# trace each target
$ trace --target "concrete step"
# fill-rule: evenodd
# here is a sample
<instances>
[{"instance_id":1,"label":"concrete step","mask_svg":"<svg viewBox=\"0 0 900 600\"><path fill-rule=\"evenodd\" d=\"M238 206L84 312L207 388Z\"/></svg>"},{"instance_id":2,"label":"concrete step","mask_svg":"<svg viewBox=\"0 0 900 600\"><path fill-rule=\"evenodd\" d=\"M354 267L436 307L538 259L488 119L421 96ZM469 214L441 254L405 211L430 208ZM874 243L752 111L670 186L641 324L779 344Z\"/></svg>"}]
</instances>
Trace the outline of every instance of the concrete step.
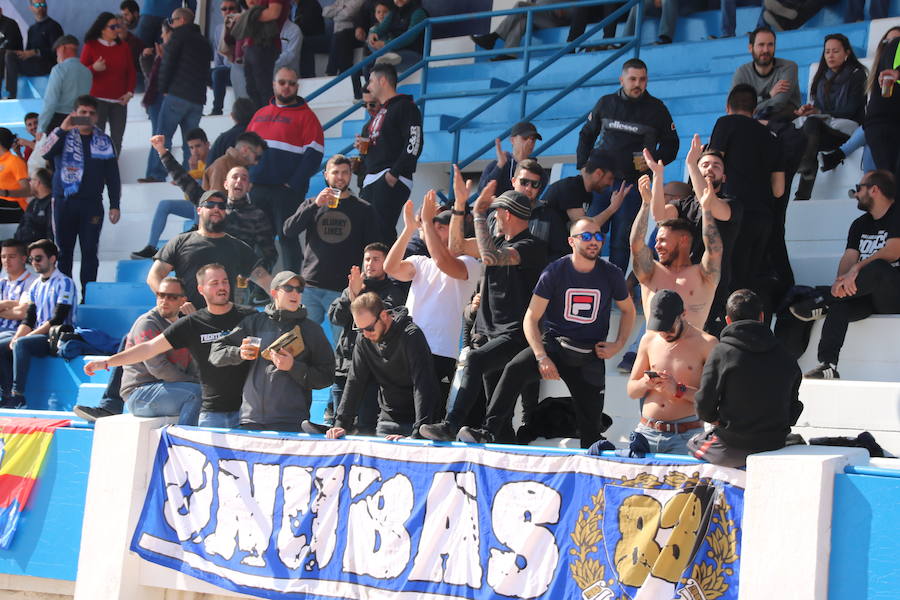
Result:
<instances>
[{"instance_id":1,"label":"concrete step","mask_svg":"<svg viewBox=\"0 0 900 600\"><path fill-rule=\"evenodd\" d=\"M850 324L841 353L838 370L842 378L853 381L892 382L900 381L900 315L874 315L866 319ZM816 354L824 320L819 320L814 324L808 348L799 361L801 368L804 372L813 368L818 364Z\"/></svg>"}]
</instances>

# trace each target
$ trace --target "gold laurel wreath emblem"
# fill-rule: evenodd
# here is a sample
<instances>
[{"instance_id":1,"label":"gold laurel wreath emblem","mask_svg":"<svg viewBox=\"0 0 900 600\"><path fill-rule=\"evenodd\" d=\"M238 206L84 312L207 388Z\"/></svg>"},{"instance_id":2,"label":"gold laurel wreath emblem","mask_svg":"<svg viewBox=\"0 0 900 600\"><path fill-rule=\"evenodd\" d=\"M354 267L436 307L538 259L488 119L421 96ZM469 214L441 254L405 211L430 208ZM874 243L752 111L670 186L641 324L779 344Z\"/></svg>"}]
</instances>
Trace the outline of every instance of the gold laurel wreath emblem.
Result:
<instances>
[{"instance_id":1,"label":"gold laurel wreath emblem","mask_svg":"<svg viewBox=\"0 0 900 600\"><path fill-rule=\"evenodd\" d=\"M730 507L722 494L715 506L710 528L705 539L711 545L706 557L712 559L713 564L706 562L695 563L690 579L694 580L701 589L706 600L715 600L728 592L729 586L725 581L725 576L731 576L735 572L729 566L737 560L737 530L733 520L727 518ZM570 536L576 547L568 552L577 558L569 565L572 577L582 591L598 582L603 582L605 573L604 565L590 556L598 551L598 544L603 540L602 523L605 501L602 488L591 499L593 506L582 506L573 531ZM622 478L617 484L625 487L658 488L664 485L677 489L697 486L701 480L697 471L690 476L678 471L670 471L662 480L648 472L631 479ZM616 581L611 578L606 584L611 587ZM687 583L689 578L683 578L682 582Z\"/></svg>"}]
</instances>

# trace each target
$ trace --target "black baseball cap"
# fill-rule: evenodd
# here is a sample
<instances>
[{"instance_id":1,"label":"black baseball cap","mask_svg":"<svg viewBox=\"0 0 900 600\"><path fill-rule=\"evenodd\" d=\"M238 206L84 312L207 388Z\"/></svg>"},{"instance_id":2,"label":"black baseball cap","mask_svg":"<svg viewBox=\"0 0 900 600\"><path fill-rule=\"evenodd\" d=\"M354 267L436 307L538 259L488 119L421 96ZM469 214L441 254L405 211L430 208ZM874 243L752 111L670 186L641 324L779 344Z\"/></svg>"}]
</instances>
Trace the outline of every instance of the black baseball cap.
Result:
<instances>
[{"instance_id":1,"label":"black baseball cap","mask_svg":"<svg viewBox=\"0 0 900 600\"><path fill-rule=\"evenodd\" d=\"M508 190L495 199L491 204L491 208L502 208L506 209L515 216L524 220L528 220L531 215L531 202L525 194L512 190Z\"/></svg>"},{"instance_id":2,"label":"black baseball cap","mask_svg":"<svg viewBox=\"0 0 900 600\"><path fill-rule=\"evenodd\" d=\"M531 122L525 121L516 123L512 128L510 134L511 136L534 137L539 140L542 140L542 136L538 132L535 126Z\"/></svg>"},{"instance_id":3,"label":"black baseball cap","mask_svg":"<svg viewBox=\"0 0 900 600\"><path fill-rule=\"evenodd\" d=\"M647 320L646 328L651 331L666 332L671 330L678 316L682 315L685 309L682 298L677 292L667 289L663 289L656 292L651 301L650 306L650 314Z\"/></svg>"},{"instance_id":4,"label":"black baseball cap","mask_svg":"<svg viewBox=\"0 0 900 600\"><path fill-rule=\"evenodd\" d=\"M598 169L601 169L606 172L615 172L617 167L615 158L613 154L605 150L595 148L590 154L584 165L588 172L592 172Z\"/></svg>"}]
</instances>

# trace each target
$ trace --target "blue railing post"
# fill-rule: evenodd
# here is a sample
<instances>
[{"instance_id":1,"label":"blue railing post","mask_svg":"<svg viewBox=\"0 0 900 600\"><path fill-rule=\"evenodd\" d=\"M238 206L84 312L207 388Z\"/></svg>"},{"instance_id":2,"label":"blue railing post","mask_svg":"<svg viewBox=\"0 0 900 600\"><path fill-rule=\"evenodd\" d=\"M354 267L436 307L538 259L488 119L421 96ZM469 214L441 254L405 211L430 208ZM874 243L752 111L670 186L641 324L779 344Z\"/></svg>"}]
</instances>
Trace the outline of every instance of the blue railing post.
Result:
<instances>
[{"instance_id":1,"label":"blue railing post","mask_svg":"<svg viewBox=\"0 0 900 600\"><path fill-rule=\"evenodd\" d=\"M639 1L636 6L637 12L634 46L634 58L640 58L640 50L642 38L642 28L644 16L644 1Z\"/></svg>"},{"instance_id":2,"label":"blue railing post","mask_svg":"<svg viewBox=\"0 0 900 600\"><path fill-rule=\"evenodd\" d=\"M430 20L426 20L427 25L425 29L423 43L423 57L424 63L422 70L420 85L420 98L418 102L423 119L425 115L425 108L427 92L429 73L431 66L430 58L431 54L432 32L432 25Z\"/></svg>"},{"instance_id":3,"label":"blue railing post","mask_svg":"<svg viewBox=\"0 0 900 600\"><path fill-rule=\"evenodd\" d=\"M531 38L533 31L533 11L529 11L526 15L526 26L524 35L523 58L522 73L523 77L527 75L530 69L531 43ZM521 86L519 120L522 120L526 110L527 96L527 86Z\"/></svg>"}]
</instances>

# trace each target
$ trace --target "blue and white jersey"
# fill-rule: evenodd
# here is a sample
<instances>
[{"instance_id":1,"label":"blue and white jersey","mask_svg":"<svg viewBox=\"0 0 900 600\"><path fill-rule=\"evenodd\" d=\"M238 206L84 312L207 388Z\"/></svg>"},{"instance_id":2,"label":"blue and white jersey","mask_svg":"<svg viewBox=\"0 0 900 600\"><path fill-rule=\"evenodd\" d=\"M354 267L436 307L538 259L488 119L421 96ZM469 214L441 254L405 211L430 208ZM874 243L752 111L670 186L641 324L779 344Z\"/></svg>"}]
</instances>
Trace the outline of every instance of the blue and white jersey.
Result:
<instances>
[{"instance_id":1,"label":"blue and white jersey","mask_svg":"<svg viewBox=\"0 0 900 600\"><path fill-rule=\"evenodd\" d=\"M36 281L38 278L34 273L26 269L17 279L11 280L7 277L0 278L0 300L11 300L20 301L24 298L25 294ZM22 322L19 320L0 318L0 331L15 331Z\"/></svg>"},{"instance_id":2,"label":"blue and white jersey","mask_svg":"<svg viewBox=\"0 0 900 600\"><path fill-rule=\"evenodd\" d=\"M67 324L74 325L77 303L77 293L74 281L56 268L53 273L47 279L39 278L26 293L25 298L36 306L36 326L39 326L52 318L55 312L57 304L68 304L72 306L71 310L65 322Z\"/></svg>"}]
</instances>

